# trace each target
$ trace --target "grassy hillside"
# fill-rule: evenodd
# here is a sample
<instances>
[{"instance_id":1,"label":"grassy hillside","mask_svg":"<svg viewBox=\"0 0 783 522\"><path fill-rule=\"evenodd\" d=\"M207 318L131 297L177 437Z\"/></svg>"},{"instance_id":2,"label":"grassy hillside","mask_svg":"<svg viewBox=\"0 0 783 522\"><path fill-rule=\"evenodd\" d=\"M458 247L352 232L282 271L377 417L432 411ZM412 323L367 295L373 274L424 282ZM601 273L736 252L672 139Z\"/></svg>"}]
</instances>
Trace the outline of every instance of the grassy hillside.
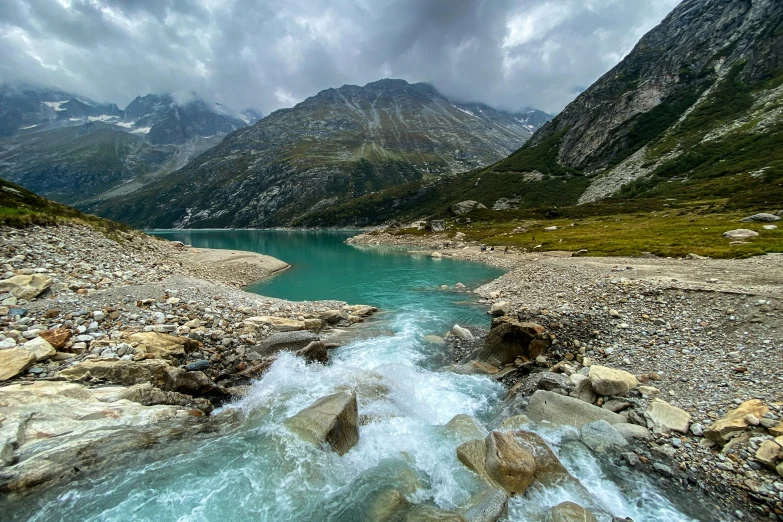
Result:
<instances>
[{"instance_id":1,"label":"grassy hillside","mask_svg":"<svg viewBox=\"0 0 783 522\"><path fill-rule=\"evenodd\" d=\"M86 224L107 234L115 234L121 231L128 231L133 230L125 225L91 215L84 214L73 208L60 204L39 196L19 186L0 178L0 224L15 227L23 227L33 225L47 226L71 222Z\"/></svg>"}]
</instances>

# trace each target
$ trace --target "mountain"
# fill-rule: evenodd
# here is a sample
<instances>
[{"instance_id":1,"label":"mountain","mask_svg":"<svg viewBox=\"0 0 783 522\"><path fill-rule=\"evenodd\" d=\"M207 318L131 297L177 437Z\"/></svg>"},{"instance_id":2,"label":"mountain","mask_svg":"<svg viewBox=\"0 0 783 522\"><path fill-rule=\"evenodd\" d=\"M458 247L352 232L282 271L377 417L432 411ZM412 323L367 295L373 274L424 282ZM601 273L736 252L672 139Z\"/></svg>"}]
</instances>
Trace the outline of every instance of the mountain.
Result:
<instances>
[{"instance_id":1,"label":"mountain","mask_svg":"<svg viewBox=\"0 0 783 522\"><path fill-rule=\"evenodd\" d=\"M300 224L370 223L402 216L446 215L446 209L455 202L470 199L500 210L596 203L634 208L655 207L677 203L699 204L716 210L762 206L783 200L783 3L775 0L684 0L655 28L642 37L630 54L540 129L521 148L502 161L447 181L417 182L329 209L304 220Z\"/></svg>"},{"instance_id":2,"label":"mountain","mask_svg":"<svg viewBox=\"0 0 783 522\"><path fill-rule=\"evenodd\" d=\"M256 121L259 112L249 109L238 115L220 104L207 103L194 94L178 103L172 95L151 94L136 98L122 111L114 103L104 104L55 89L2 85L0 89L0 132L5 138L0 140L0 176L23 185L33 191L68 204L84 204L93 200L131 192L185 165L187 161L215 145L227 134Z\"/></svg>"},{"instance_id":3,"label":"mountain","mask_svg":"<svg viewBox=\"0 0 783 522\"><path fill-rule=\"evenodd\" d=\"M516 115L501 112L484 105L452 103L429 84L384 79L361 87L350 85L322 91L291 108L276 111L250 127L233 132L217 146L196 158L180 170L136 193L89 206L90 211L140 226L153 227L253 227L287 225L307 214L379 190L411 181L449 176L495 162L505 156L529 138L540 119L539 112Z\"/></svg>"}]
</instances>

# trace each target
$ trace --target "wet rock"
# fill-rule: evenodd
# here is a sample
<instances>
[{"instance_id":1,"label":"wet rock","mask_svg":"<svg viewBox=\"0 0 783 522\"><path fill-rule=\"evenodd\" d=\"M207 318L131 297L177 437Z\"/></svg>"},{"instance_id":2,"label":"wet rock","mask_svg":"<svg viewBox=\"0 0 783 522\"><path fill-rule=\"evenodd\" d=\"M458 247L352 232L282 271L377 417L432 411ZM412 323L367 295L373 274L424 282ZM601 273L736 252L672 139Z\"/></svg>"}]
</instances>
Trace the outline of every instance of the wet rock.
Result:
<instances>
[{"instance_id":1,"label":"wet rock","mask_svg":"<svg viewBox=\"0 0 783 522\"><path fill-rule=\"evenodd\" d=\"M488 474L485 467L486 443L486 439L475 439L467 441L459 445L456 449L457 458L465 466L487 482L491 487L499 487Z\"/></svg>"},{"instance_id":2,"label":"wet rock","mask_svg":"<svg viewBox=\"0 0 783 522\"><path fill-rule=\"evenodd\" d=\"M503 490L496 488L488 488L483 491L473 496L462 510L462 515L466 522L495 522L508 516L508 497Z\"/></svg>"},{"instance_id":3,"label":"wet rock","mask_svg":"<svg viewBox=\"0 0 783 522\"><path fill-rule=\"evenodd\" d=\"M559 504L551 508L549 514L551 522L598 522L596 517L589 511L574 502L567 501Z\"/></svg>"},{"instance_id":4,"label":"wet rock","mask_svg":"<svg viewBox=\"0 0 783 522\"><path fill-rule=\"evenodd\" d=\"M534 480L536 469L536 463L533 455L518 444L512 434L504 432L491 432L485 440L486 448L484 465L487 473L495 482L505 489L508 495L523 494Z\"/></svg>"},{"instance_id":5,"label":"wet rock","mask_svg":"<svg viewBox=\"0 0 783 522\"><path fill-rule=\"evenodd\" d=\"M604 420L600 420L583 425L581 429L581 441L592 450L600 453L616 448L622 448L628 445L627 440L610 424Z\"/></svg>"},{"instance_id":6,"label":"wet rock","mask_svg":"<svg viewBox=\"0 0 783 522\"><path fill-rule=\"evenodd\" d=\"M129 400L146 406L159 405L172 405L188 407L200 409L206 413L210 413L213 409L212 405L207 399L196 398L182 393L171 391L165 391L155 387L150 382L129 387L121 387L115 391L104 392L99 388L92 392L100 401L112 403L121 400Z\"/></svg>"},{"instance_id":7,"label":"wet rock","mask_svg":"<svg viewBox=\"0 0 783 522\"><path fill-rule=\"evenodd\" d=\"M4 280L0 280L0 293L9 293L16 298L29 300L35 298L52 285L53 279L39 274L32 275L17 275Z\"/></svg>"},{"instance_id":8,"label":"wet rock","mask_svg":"<svg viewBox=\"0 0 783 522\"><path fill-rule=\"evenodd\" d=\"M268 356L273 355L281 351L292 351L299 350L306 347L311 343L320 340L319 336L309 331L293 331L289 332L283 332L274 334L265 339L259 344L251 347L251 350L263 356Z\"/></svg>"},{"instance_id":9,"label":"wet rock","mask_svg":"<svg viewBox=\"0 0 783 522\"><path fill-rule=\"evenodd\" d=\"M29 351L19 348L8 348L10 349L0 350L0 381L5 381L14 377L31 367L36 361L35 355Z\"/></svg>"},{"instance_id":10,"label":"wet rock","mask_svg":"<svg viewBox=\"0 0 783 522\"><path fill-rule=\"evenodd\" d=\"M549 348L550 341L543 338L544 327L534 323L525 323L513 318L506 316L494 320L482 348L475 354L474 359L491 365L500 366L514 362L517 357L525 357L532 360L541 355Z\"/></svg>"},{"instance_id":11,"label":"wet rock","mask_svg":"<svg viewBox=\"0 0 783 522\"><path fill-rule=\"evenodd\" d=\"M611 424L626 422L624 418L620 415L601 408L575 398L562 395L552 392L540 390L534 393L530 400L526 413L532 420L539 422L547 421L554 424L575 426L580 429L584 424L603 419Z\"/></svg>"},{"instance_id":12,"label":"wet rock","mask_svg":"<svg viewBox=\"0 0 783 522\"><path fill-rule=\"evenodd\" d=\"M486 437L487 431L471 416L463 414L458 414L449 421L444 427L449 432L462 439L476 439Z\"/></svg>"},{"instance_id":13,"label":"wet rock","mask_svg":"<svg viewBox=\"0 0 783 522\"><path fill-rule=\"evenodd\" d=\"M200 361L195 361L188 364L183 368L188 371L202 371L206 370L210 368L210 362L206 360L198 360Z\"/></svg>"},{"instance_id":14,"label":"wet rock","mask_svg":"<svg viewBox=\"0 0 783 522\"><path fill-rule=\"evenodd\" d=\"M287 427L305 440L317 445L328 443L340 456L346 453L359 441L358 420L358 409L356 395L353 391L344 391L327 396L320 399L284 422Z\"/></svg>"},{"instance_id":15,"label":"wet rock","mask_svg":"<svg viewBox=\"0 0 783 522\"><path fill-rule=\"evenodd\" d=\"M325 343L318 341L313 341L303 348L295 352L296 355L303 358L309 362L319 362L324 364L328 362L328 351Z\"/></svg>"},{"instance_id":16,"label":"wet rock","mask_svg":"<svg viewBox=\"0 0 783 522\"><path fill-rule=\"evenodd\" d=\"M338 323L341 321L348 320L348 315L345 311L339 310L328 310L321 313L321 317L326 324L333 325Z\"/></svg>"},{"instance_id":17,"label":"wet rock","mask_svg":"<svg viewBox=\"0 0 783 522\"><path fill-rule=\"evenodd\" d=\"M690 425L691 417L687 412L664 401L656 398L650 404L645 414L655 425L663 426L669 430L681 433L686 434Z\"/></svg>"},{"instance_id":18,"label":"wet rock","mask_svg":"<svg viewBox=\"0 0 783 522\"><path fill-rule=\"evenodd\" d=\"M589 377L593 390L599 395L607 396L610 395L626 395L631 390L638 386L638 382L635 376L627 372L593 364L590 368L588 377Z\"/></svg>"}]
</instances>

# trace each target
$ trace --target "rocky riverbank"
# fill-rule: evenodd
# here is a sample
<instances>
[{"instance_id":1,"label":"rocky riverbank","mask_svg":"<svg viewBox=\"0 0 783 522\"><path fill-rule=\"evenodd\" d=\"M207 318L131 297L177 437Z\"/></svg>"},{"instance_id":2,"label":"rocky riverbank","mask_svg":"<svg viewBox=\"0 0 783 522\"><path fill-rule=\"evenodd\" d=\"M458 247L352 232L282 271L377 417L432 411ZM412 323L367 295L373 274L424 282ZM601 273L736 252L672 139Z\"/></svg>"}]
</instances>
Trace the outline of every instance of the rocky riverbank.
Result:
<instances>
[{"instance_id":1,"label":"rocky riverbank","mask_svg":"<svg viewBox=\"0 0 783 522\"><path fill-rule=\"evenodd\" d=\"M456 329L449 337L460 362L457 371L488 373L510 387L505 416L528 412L535 393L553 391L614 415L639 428L640 442L619 459L678 482L685 488L703 488L728 508L749 507L753 516L783 520L783 438L783 391L783 336L782 331L783 255L774 254L743 260L572 257L567 251L538 254L480 250L479 245L440 235L404 236L376 233L351 238L354 244L414 245L415 254L471 260L507 268L508 274L476 290L495 317L503 317L485 338ZM537 325L531 341L540 347L526 353L517 345L502 361L482 353L488 343L502 344L504 336L516 339L522 335L504 321ZM593 366L620 373L630 384L621 389L596 389ZM537 421L553 416L551 409Z\"/></svg>"},{"instance_id":2,"label":"rocky riverbank","mask_svg":"<svg viewBox=\"0 0 783 522\"><path fill-rule=\"evenodd\" d=\"M204 414L226 401L244 395L251 380L266 371L281 350L295 351L309 361L324 362L331 345L320 340L325 330L346 327L372 314L376 309L333 301L292 302L245 293L238 288L288 267L287 263L259 254L191 248L179 243L163 241L138 232L121 232L110 238L86 226L74 224L54 227L0 228L0 483L0 492L23 492L36 485L74 478L129 451L190 433L212 431L227 425L223 420L210 422Z\"/></svg>"}]
</instances>

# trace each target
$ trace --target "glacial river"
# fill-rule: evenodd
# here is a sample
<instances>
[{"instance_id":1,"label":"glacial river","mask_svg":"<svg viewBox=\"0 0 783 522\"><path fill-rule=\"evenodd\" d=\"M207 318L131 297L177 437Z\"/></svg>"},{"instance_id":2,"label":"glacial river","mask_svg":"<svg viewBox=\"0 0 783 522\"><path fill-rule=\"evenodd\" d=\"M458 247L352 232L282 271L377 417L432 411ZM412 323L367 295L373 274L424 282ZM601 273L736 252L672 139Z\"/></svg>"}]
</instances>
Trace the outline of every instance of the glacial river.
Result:
<instances>
[{"instance_id":1,"label":"glacial river","mask_svg":"<svg viewBox=\"0 0 783 522\"><path fill-rule=\"evenodd\" d=\"M158 235L202 247L252 250L290 262L292 268L247 290L269 296L295 300L334 299L380 307L381 311L368 326L386 334L354 342L332 351L330 365L308 364L286 353L253 386L249 397L228 406L244 412L244 424L227 435L143 453L130 458L125 466L27 499L15 514L0 513L0 519L50 521L213 521L310 521L361 522L369 520L370 505L380 492L393 488L403 492L408 500L456 510L482 488L475 476L457 460L455 449L464 439L442 427L457 414L469 414L490 428L495 411L507 391L488 377L457 375L444 368L450 363L442 346L425 340L429 334L443 335L454 323L489 326L486 310L471 293L440 290L440 286L461 282L471 289L502 275L500 270L479 264L407 254L398 250L348 246L343 242L351 232L219 231L171 231ZM545 521L549 507L569 499L600 512L599 520L610 522L612 516L657 522L719 519L699 504L666 499L638 474L628 473L611 463L600 463L566 430L539 430L574 476L580 479L593 496L584 499L577 490L532 487L525 496L511 500L509 521ZM359 443L342 457L300 441L281 422L323 396L345 386L356 388L362 422ZM674 504L690 512L686 517Z\"/></svg>"}]
</instances>

